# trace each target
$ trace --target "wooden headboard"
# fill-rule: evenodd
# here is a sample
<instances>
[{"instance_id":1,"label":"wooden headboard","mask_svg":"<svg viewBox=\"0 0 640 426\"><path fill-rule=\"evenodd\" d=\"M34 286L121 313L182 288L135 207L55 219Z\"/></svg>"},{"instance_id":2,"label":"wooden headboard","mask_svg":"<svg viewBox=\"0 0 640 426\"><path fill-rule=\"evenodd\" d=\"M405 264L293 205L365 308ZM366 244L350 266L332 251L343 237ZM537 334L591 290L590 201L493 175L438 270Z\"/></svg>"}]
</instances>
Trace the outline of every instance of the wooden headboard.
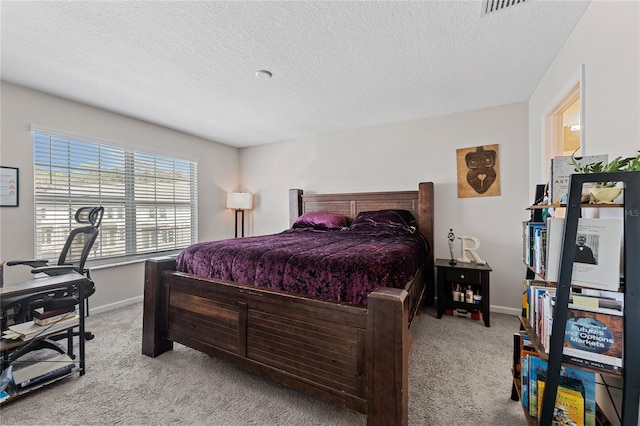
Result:
<instances>
[{"instance_id":1,"label":"wooden headboard","mask_svg":"<svg viewBox=\"0 0 640 426\"><path fill-rule=\"evenodd\" d=\"M429 244L430 250L427 262L428 273L432 275L435 249L434 240L434 187L432 182L423 182L419 184L418 190L408 191L375 192L353 193L323 194L304 194L301 189L289 189L289 205L290 227L300 215L306 212L325 212L345 215L351 224L359 212L387 209L403 209L412 212L418 223L418 231L425 237ZM429 282L434 281L430 277Z\"/></svg>"}]
</instances>

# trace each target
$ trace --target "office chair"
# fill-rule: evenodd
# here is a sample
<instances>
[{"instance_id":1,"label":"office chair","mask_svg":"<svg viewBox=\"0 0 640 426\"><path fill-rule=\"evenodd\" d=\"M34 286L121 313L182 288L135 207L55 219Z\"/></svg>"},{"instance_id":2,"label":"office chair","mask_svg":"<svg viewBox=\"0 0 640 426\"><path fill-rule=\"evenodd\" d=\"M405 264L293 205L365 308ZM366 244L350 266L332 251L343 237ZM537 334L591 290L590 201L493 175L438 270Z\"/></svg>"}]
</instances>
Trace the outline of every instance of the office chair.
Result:
<instances>
[{"instance_id":1,"label":"office chair","mask_svg":"<svg viewBox=\"0 0 640 426\"><path fill-rule=\"evenodd\" d=\"M88 280L85 289L86 314L88 315L88 297L95 293L95 285L91 279L89 270L85 268L85 263L97 237L105 208L101 207L82 207L75 212L76 223L88 225L72 229L66 241L60 254L56 265L50 265L47 260L25 260L7 261L6 266L25 265L32 267L31 273L36 274L43 273L50 276L63 274L75 271L86 276ZM77 289L70 291L66 287L61 289L12 298L6 298L1 301L2 319L2 327L5 328L7 324L6 312L12 308L14 322L18 323L30 320L33 310L38 308L55 309L77 305L78 301ZM69 335L65 333L49 337L50 340L59 340ZM85 331L84 339L89 340L95 336L90 331ZM47 347L48 342L42 342Z\"/></svg>"}]
</instances>

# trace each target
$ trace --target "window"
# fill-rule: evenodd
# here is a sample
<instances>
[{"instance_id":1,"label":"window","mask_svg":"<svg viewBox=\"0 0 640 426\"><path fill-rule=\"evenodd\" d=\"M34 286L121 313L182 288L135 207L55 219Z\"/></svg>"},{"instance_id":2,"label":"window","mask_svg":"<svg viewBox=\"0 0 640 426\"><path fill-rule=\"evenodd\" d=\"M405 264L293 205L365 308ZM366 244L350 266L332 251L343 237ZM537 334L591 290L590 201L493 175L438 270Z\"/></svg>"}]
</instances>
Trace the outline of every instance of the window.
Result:
<instances>
[{"instance_id":1,"label":"window","mask_svg":"<svg viewBox=\"0 0 640 426\"><path fill-rule=\"evenodd\" d=\"M74 213L80 206L102 205L105 209L100 233L89 258L114 262L147 257L151 254L175 251L185 247L197 240L197 164L191 161L85 139L34 129L35 254L37 258L56 260L70 231L75 226Z\"/></svg>"}]
</instances>

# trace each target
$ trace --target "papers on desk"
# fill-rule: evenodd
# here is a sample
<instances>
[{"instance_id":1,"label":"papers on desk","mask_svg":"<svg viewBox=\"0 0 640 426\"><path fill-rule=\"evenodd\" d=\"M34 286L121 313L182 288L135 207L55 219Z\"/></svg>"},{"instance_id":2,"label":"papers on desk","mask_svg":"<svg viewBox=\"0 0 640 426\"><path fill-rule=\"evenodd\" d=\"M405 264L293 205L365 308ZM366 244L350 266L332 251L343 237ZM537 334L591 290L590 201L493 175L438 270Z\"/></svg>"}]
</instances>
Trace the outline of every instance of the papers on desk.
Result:
<instances>
[{"instance_id":1,"label":"papers on desk","mask_svg":"<svg viewBox=\"0 0 640 426\"><path fill-rule=\"evenodd\" d=\"M48 335L54 332L79 325L79 316L77 315L71 317L63 319L55 323L43 326L35 324L33 321L26 322L9 326L8 329L2 332L2 339L13 340L20 340L27 341L44 334Z\"/></svg>"}]
</instances>

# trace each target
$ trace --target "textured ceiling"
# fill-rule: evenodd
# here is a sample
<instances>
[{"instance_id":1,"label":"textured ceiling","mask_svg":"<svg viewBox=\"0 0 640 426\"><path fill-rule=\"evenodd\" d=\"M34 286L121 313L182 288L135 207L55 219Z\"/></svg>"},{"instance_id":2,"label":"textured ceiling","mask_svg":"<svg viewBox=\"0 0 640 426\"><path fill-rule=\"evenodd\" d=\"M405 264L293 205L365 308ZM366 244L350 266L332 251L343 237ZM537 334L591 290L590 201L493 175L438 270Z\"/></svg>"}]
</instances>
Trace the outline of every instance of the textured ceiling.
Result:
<instances>
[{"instance_id":1,"label":"textured ceiling","mask_svg":"<svg viewBox=\"0 0 640 426\"><path fill-rule=\"evenodd\" d=\"M527 100L587 7L588 1L564 1L532 0L486 16L481 15L483 1L309 1L305 2L139 1L1 1L0 6L1 30L1 76L4 80L234 146L251 146ZM255 72L265 68L273 73L272 79L256 79Z\"/></svg>"}]
</instances>

